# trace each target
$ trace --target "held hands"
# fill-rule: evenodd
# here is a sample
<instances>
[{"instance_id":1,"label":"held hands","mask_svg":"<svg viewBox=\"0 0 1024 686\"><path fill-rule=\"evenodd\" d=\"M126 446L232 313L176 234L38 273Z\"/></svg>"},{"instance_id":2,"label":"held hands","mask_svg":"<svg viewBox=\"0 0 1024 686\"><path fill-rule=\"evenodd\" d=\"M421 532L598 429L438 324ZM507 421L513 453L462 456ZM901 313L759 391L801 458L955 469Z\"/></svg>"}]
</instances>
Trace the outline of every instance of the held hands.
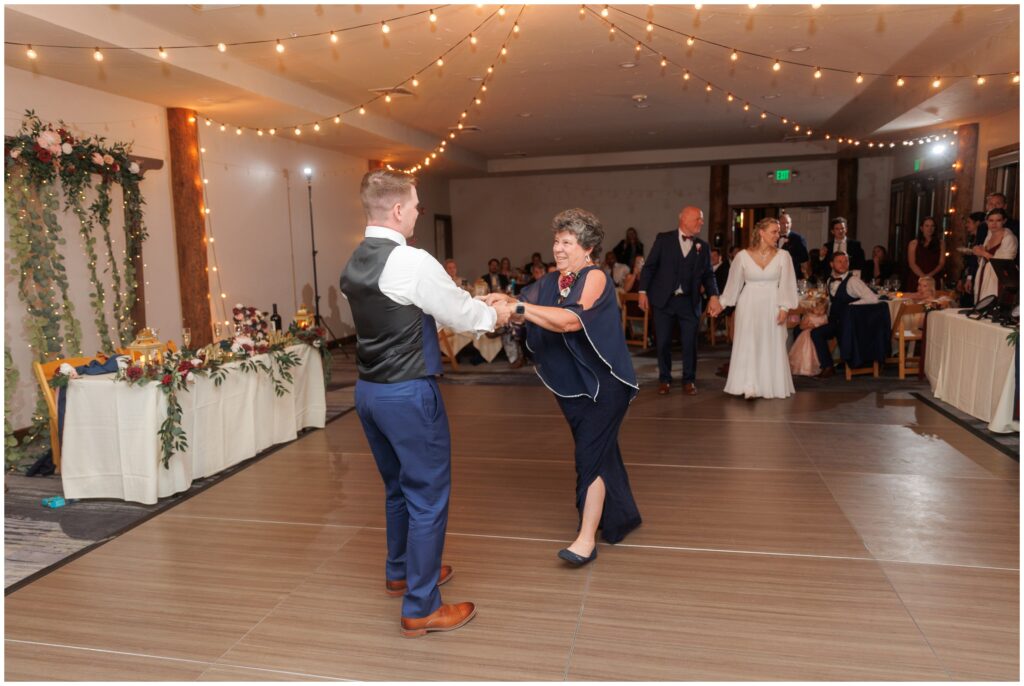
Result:
<instances>
[{"instance_id":1,"label":"held hands","mask_svg":"<svg viewBox=\"0 0 1024 686\"><path fill-rule=\"evenodd\" d=\"M719 300L718 296L710 296L709 301L707 309L711 316L717 317L724 309Z\"/></svg>"},{"instance_id":2,"label":"held hands","mask_svg":"<svg viewBox=\"0 0 1024 686\"><path fill-rule=\"evenodd\" d=\"M513 311L511 303L505 299L497 299L492 303L488 303L497 312L497 317L495 325L495 329L505 326L508 322Z\"/></svg>"},{"instance_id":3,"label":"held hands","mask_svg":"<svg viewBox=\"0 0 1024 686\"><path fill-rule=\"evenodd\" d=\"M786 310L780 309L777 316L776 321L777 325L785 325L788 315L788 311Z\"/></svg>"},{"instance_id":4,"label":"held hands","mask_svg":"<svg viewBox=\"0 0 1024 686\"><path fill-rule=\"evenodd\" d=\"M643 312L647 312L649 307L648 300L646 293L640 293L638 299L638 306Z\"/></svg>"},{"instance_id":5,"label":"held hands","mask_svg":"<svg viewBox=\"0 0 1024 686\"><path fill-rule=\"evenodd\" d=\"M494 292L483 297L483 301L488 305L494 307L496 303L501 302L513 303L518 302L516 298L501 292Z\"/></svg>"}]
</instances>

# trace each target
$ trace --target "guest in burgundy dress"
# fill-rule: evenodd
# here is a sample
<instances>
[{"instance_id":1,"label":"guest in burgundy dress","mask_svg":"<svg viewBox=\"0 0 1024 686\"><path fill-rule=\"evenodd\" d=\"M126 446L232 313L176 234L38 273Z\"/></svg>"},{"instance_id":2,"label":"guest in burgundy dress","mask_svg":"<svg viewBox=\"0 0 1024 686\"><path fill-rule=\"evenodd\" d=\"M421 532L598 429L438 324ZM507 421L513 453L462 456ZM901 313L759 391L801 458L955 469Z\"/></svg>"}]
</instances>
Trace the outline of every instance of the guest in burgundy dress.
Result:
<instances>
[{"instance_id":1,"label":"guest in burgundy dress","mask_svg":"<svg viewBox=\"0 0 1024 686\"><path fill-rule=\"evenodd\" d=\"M908 268L906 272L906 279L903 287L903 291L916 291L918 279L925 276L933 277L938 280L937 276L943 269L945 265L944 243L937 233L935 220L931 217L925 217L922 221L916 238L908 246Z\"/></svg>"}]
</instances>

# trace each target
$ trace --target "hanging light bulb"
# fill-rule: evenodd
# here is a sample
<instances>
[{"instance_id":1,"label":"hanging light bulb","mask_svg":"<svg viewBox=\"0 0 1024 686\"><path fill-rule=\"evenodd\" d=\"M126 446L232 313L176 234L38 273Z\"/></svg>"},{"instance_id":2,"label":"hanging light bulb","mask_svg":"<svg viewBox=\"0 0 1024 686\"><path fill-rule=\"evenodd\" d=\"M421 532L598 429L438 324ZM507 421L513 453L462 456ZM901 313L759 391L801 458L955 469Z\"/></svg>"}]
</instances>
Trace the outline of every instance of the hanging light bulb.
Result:
<instances>
[{"instance_id":1,"label":"hanging light bulb","mask_svg":"<svg viewBox=\"0 0 1024 686\"><path fill-rule=\"evenodd\" d=\"M38 56L37 52L33 48L31 44L27 46L26 53L26 57L31 60L35 60Z\"/></svg>"},{"instance_id":2,"label":"hanging light bulb","mask_svg":"<svg viewBox=\"0 0 1024 686\"><path fill-rule=\"evenodd\" d=\"M705 89L708 92L712 92L713 88L713 86L709 83L707 83Z\"/></svg>"},{"instance_id":3,"label":"hanging light bulb","mask_svg":"<svg viewBox=\"0 0 1024 686\"><path fill-rule=\"evenodd\" d=\"M726 98L728 102L733 102L734 100L734 96L730 93L728 93Z\"/></svg>"},{"instance_id":4,"label":"hanging light bulb","mask_svg":"<svg viewBox=\"0 0 1024 686\"><path fill-rule=\"evenodd\" d=\"M614 35L616 33L616 29L614 25L611 25L609 29L609 33L610 35Z\"/></svg>"},{"instance_id":5,"label":"hanging light bulb","mask_svg":"<svg viewBox=\"0 0 1024 686\"><path fill-rule=\"evenodd\" d=\"M360 115L365 115L366 113L365 107L361 106L360 106L358 111Z\"/></svg>"},{"instance_id":6,"label":"hanging light bulb","mask_svg":"<svg viewBox=\"0 0 1024 686\"><path fill-rule=\"evenodd\" d=\"M822 78L822 72L820 68L816 68L813 74L814 78L818 79Z\"/></svg>"},{"instance_id":7,"label":"hanging light bulb","mask_svg":"<svg viewBox=\"0 0 1024 686\"><path fill-rule=\"evenodd\" d=\"M475 34L471 33L469 38L470 42L472 45L476 45L478 42L478 40Z\"/></svg>"},{"instance_id":8,"label":"hanging light bulb","mask_svg":"<svg viewBox=\"0 0 1024 686\"><path fill-rule=\"evenodd\" d=\"M313 127L314 131L320 131L321 128L319 123L315 123Z\"/></svg>"},{"instance_id":9,"label":"hanging light bulb","mask_svg":"<svg viewBox=\"0 0 1024 686\"><path fill-rule=\"evenodd\" d=\"M739 55L738 51L734 49L731 54L730 59L735 62L739 59Z\"/></svg>"},{"instance_id":10,"label":"hanging light bulb","mask_svg":"<svg viewBox=\"0 0 1024 686\"><path fill-rule=\"evenodd\" d=\"M786 117L782 117L781 120L782 123L784 124L788 123L788 119Z\"/></svg>"},{"instance_id":11,"label":"hanging light bulb","mask_svg":"<svg viewBox=\"0 0 1024 686\"><path fill-rule=\"evenodd\" d=\"M411 84L414 88L419 86L419 81L417 77L413 76L411 80Z\"/></svg>"},{"instance_id":12,"label":"hanging light bulb","mask_svg":"<svg viewBox=\"0 0 1024 686\"><path fill-rule=\"evenodd\" d=\"M586 12L586 10L585 5L581 5L579 11L580 16L585 16Z\"/></svg>"},{"instance_id":13,"label":"hanging light bulb","mask_svg":"<svg viewBox=\"0 0 1024 686\"><path fill-rule=\"evenodd\" d=\"M766 119L767 117L767 113L763 111L762 112L760 115L761 120L762 119Z\"/></svg>"},{"instance_id":14,"label":"hanging light bulb","mask_svg":"<svg viewBox=\"0 0 1024 686\"><path fill-rule=\"evenodd\" d=\"M468 112L467 111L463 111L460 116L461 118L465 118L468 116Z\"/></svg>"},{"instance_id":15,"label":"hanging light bulb","mask_svg":"<svg viewBox=\"0 0 1024 686\"><path fill-rule=\"evenodd\" d=\"M779 60L777 59L774 63L772 69L777 72L781 70L781 64Z\"/></svg>"},{"instance_id":16,"label":"hanging light bulb","mask_svg":"<svg viewBox=\"0 0 1024 686\"><path fill-rule=\"evenodd\" d=\"M221 124L219 128L221 132L227 131L226 130L226 125L222 124Z\"/></svg>"},{"instance_id":17,"label":"hanging light bulb","mask_svg":"<svg viewBox=\"0 0 1024 686\"><path fill-rule=\"evenodd\" d=\"M166 50L162 47L158 47L158 56L163 59L167 59L168 58L168 54Z\"/></svg>"},{"instance_id":18,"label":"hanging light bulb","mask_svg":"<svg viewBox=\"0 0 1024 686\"><path fill-rule=\"evenodd\" d=\"M642 48L642 44L638 41L635 46L635 50L637 53L641 52Z\"/></svg>"},{"instance_id":19,"label":"hanging light bulb","mask_svg":"<svg viewBox=\"0 0 1024 686\"><path fill-rule=\"evenodd\" d=\"M601 16L605 18L609 16L609 10L608 5L606 5L602 8L601 12Z\"/></svg>"},{"instance_id":20,"label":"hanging light bulb","mask_svg":"<svg viewBox=\"0 0 1024 686\"><path fill-rule=\"evenodd\" d=\"M743 106L743 110L745 111L749 111L750 109L750 104L745 102Z\"/></svg>"},{"instance_id":21,"label":"hanging light bulb","mask_svg":"<svg viewBox=\"0 0 1024 686\"><path fill-rule=\"evenodd\" d=\"M985 85L986 81L985 77L980 75L976 77L977 81L976 82L978 86Z\"/></svg>"},{"instance_id":22,"label":"hanging light bulb","mask_svg":"<svg viewBox=\"0 0 1024 686\"><path fill-rule=\"evenodd\" d=\"M695 10L700 11L702 8L702 4L700 3L695 3L694 6Z\"/></svg>"},{"instance_id":23,"label":"hanging light bulb","mask_svg":"<svg viewBox=\"0 0 1024 686\"><path fill-rule=\"evenodd\" d=\"M1014 84L1019 84L1020 82L1020 75L1016 72L1015 71L1012 75L1011 82Z\"/></svg>"},{"instance_id":24,"label":"hanging light bulb","mask_svg":"<svg viewBox=\"0 0 1024 686\"><path fill-rule=\"evenodd\" d=\"M666 58L662 57L660 62L660 66L663 68L667 66L668 63Z\"/></svg>"},{"instance_id":25,"label":"hanging light bulb","mask_svg":"<svg viewBox=\"0 0 1024 686\"><path fill-rule=\"evenodd\" d=\"M518 22L516 22L513 27L513 33L517 34L520 32L520 28Z\"/></svg>"},{"instance_id":26,"label":"hanging light bulb","mask_svg":"<svg viewBox=\"0 0 1024 686\"><path fill-rule=\"evenodd\" d=\"M477 99L476 97L474 101L477 106L478 106L482 104L482 99L478 97Z\"/></svg>"},{"instance_id":27,"label":"hanging light bulb","mask_svg":"<svg viewBox=\"0 0 1024 686\"><path fill-rule=\"evenodd\" d=\"M381 30L383 34L387 34L390 33L390 26L386 23L388 22L382 22L381 25Z\"/></svg>"},{"instance_id":28,"label":"hanging light bulb","mask_svg":"<svg viewBox=\"0 0 1024 686\"><path fill-rule=\"evenodd\" d=\"M902 87L905 85L905 81L903 77L902 76L898 76L896 82L897 87Z\"/></svg>"},{"instance_id":29,"label":"hanging light bulb","mask_svg":"<svg viewBox=\"0 0 1024 686\"><path fill-rule=\"evenodd\" d=\"M508 52L507 48L503 46L501 49L500 53L502 56L506 56Z\"/></svg>"},{"instance_id":30,"label":"hanging light bulb","mask_svg":"<svg viewBox=\"0 0 1024 686\"><path fill-rule=\"evenodd\" d=\"M237 129L236 127L236 135L242 135L243 132L242 128L238 127Z\"/></svg>"},{"instance_id":31,"label":"hanging light bulb","mask_svg":"<svg viewBox=\"0 0 1024 686\"><path fill-rule=\"evenodd\" d=\"M295 126L294 133L296 136L300 136L301 134L302 133L300 128Z\"/></svg>"},{"instance_id":32,"label":"hanging light bulb","mask_svg":"<svg viewBox=\"0 0 1024 686\"><path fill-rule=\"evenodd\" d=\"M687 46L691 47L695 44L695 40L694 36L689 36L686 41Z\"/></svg>"},{"instance_id":33,"label":"hanging light bulb","mask_svg":"<svg viewBox=\"0 0 1024 686\"><path fill-rule=\"evenodd\" d=\"M863 83L864 79L864 78L862 74L858 72L855 78L855 83L859 84Z\"/></svg>"},{"instance_id":34,"label":"hanging light bulb","mask_svg":"<svg viewBox=\"0 0 1024 686\"><path fill-rule=\"evenodd\" d=\"M226 52L227 47L225 43L222 42L218 43L217 48L222 53Z\"/></svg>"},{"instance_id":35,"label":"hanging light bulb","mask_svg":"<svg viewBox=\"0 0 1024 686\"><path fill-rule=\"evenodd\" d=\"M392 101L390 94L386 94L385 97L385 102L390 104Z\"/></svg>"},{"instance_id":36,"label":"hanging light bulb","mask_svg":"<svg viewBox=\"0 0 1024 686\"><path fill-rule=\"evenodd\" d=\"M428 18L431 23L435 23L438 21L438 17L433 9L432 10L431 8L430 13Z\"/></svg>"},{"instance_id":37,"label":"hanging light bulb","mask_svg":"<svg viewBox=\"0 0 1024 686\"><path fill-rule=\"evenodd\" d=\"M341 122L341 117L340 115L336 115L334 118L334 123L336 124L340 124Z\"/></svg>"},{"instance_id":38,"label":"hanging light bulb","mask_svg":"<svg viewBox=\"0 0 1024 686\"><path fill-rule=\"evenodd\" d=\"M329 39L331 43L338 43L339 39L337 35L334 31L331 31L329 35Z\"/></svg>"},{"instance_id":39,"label":"hanging light bulb","mask_svg":"<svg viewBox=\"0 0 1024 686\"><path fill-rule=\"evenodd\" d=\"M276 135L276 128L270 128L269 130L269 134L272 136Z\"/></svg>"},{"instance_id":40,"label":"hanging light bulb","mask_svg":"<svg viewBox=\"0 0 1024 686\"><path fill-rule=\"evenodd\" d=\"M936 76L933 80L931 84L933 88L939 88L941 85L941 81L940 77Z\"/></svg>"},{"instance_id":41,"label":"hanging light bulb","mask_svg":"<svg viewBox=\"0 0 1024 686\"><path fill-rule=\"evenodd\" d=\"M689 70L687 69L688 70L684 70L683 79L687 81L690 80L691 76Z\"/></svg>"},{"instance_id":42,"label":"hanging light bulb","mask_svg":"<svg viewBox=\"0 0 1024 686\"><path fill-rule=\"evenodd\" d=\"M794 130L795 132L799 132L800 131L800 127L799 124L794 124Z\"/></svg>"},{"instance_id":43,"label":"hanging light bulb","mask_svg":"<svg viewBox=\"0 0 1024 686\"><path fill-rule=\"evenodd\" d=\"M279 53L279 54L284 52L285 50L285 46L281 43L279 39L276 42L275 50Z\"/></svg>"},{"instance_id":44,"label":"hanging light bulb","mask_svg":"<svg viewBox=\"0 0 1024 686\"><path fill-rule=\"evenodd\" d=\"M500 6L498 10L498 14L500 17L504 17L506 13L506 12L504 5Z\"/></svg>"},{"instance_id":45,"label":"hanging light bulb","mask_svg":"<svg viewBox=\"0 0 1024 686\"><path fill-rule=\"evenodd\" d=\"M100 62L104 61L104 55L97 46L94 51L93 56L95 61Z\"/></svg>"},{"instance_id":46,"label":"hanging light bulb","mask_svg":"<svg viewBox=\"0 0 1024 686\"><path fill-rule=\"evenodd\" d=\"M490 65L487 70L488 75L489 74L492 74L494 70L494 69L493 65Z\"/></svg>"},{"instance_id":47,"label":"hanging light bulb","mask_svg":"<svg viewBox=\"0 0 1024 686\"><path fill-rule=\"evenodd\" d=\"M648 33L652 33L655 27L652 23L648 23L646 26L646 30Z\"/></svg>"},{"instance_id":48,"label":"hanging light bulb","mask_svg":"<svg viewBox=\"0 0 1024 686\"><path fill-rule=\"evenodd\" d=\"M262 129L258 129L257 131L257 135L258 137L262 137L264 134L264 133Z\"/></svg>"},{"instance_id":49,"label":"hanging light bulb","mask_svg":"<svg viewBox=\"0 0 1024 686\"><path fill-rule=\"evenodd\" d=\"M437 62L436 60L436 64L438 67L442 67L444 66L444 62L443 58L438 58Z\"/></svg>"}]
</instances>

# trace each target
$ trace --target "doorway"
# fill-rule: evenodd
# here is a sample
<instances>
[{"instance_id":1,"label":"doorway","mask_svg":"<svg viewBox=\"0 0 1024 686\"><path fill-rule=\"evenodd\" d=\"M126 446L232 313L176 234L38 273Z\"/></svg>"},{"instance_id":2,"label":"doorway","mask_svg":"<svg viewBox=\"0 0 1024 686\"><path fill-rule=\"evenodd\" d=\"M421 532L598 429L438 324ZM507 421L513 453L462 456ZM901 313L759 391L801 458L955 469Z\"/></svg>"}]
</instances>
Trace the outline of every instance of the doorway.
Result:
<instances>
[{"instance_id":1,"label":"doorway","mask_svg":"<svg viewBox=\"0 0 1024 686\"><path fill-rule=\"evenodd\" d=\"M437 259L442 262L453 257L453 242L452 217L449 215L444 215L434 214L434 253Z\"/></svg>"},{"instance_id":2,"label":"doorway","mask_svg":"<svg viewBox=\"0 0 1024 686\"><path fill-rule=\"evenodd\" d=\"M729 247L745 248L748 244L750 231L757 222L766 217L778 217L784 209L792 219L792 230L803 237L807 242L809 250L824 245L828 236L828 221L835 211L835 201L816 201L818 202L784 203L769 205L750 205L742 207L732 207L733 223L729 238Z\"/></svg>"}]
</instances>

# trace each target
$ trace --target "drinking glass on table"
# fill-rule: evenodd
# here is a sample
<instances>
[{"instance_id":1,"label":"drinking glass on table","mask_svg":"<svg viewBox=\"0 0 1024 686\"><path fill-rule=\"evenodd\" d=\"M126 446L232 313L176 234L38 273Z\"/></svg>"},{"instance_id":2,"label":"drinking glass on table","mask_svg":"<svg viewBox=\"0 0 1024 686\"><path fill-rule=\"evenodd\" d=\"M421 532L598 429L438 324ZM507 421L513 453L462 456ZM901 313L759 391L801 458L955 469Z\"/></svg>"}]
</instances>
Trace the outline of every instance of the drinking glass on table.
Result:
<instances>
[{"instance_id":1,"label":"drinking glass on table","mask_svg":"<svg viewBox=\"0 0 1024 686\"><path fill-rule=\"evenodd\" d=\"M183 349L190 349L191 339L191 335L190 328L182 328L182 341Z\"/></svg>"},{"instance_id":2,"label":"drinking glass on table","mask_svg":"<svg viewBox=\"0 0 1024 686\"><path fill-rule=\"evenodd\" d=\"M221 322L215 322L213 326L214 326L214 338L215 342L221 340L223 336L223 331Z\"/></svg>"}]
</instances>

